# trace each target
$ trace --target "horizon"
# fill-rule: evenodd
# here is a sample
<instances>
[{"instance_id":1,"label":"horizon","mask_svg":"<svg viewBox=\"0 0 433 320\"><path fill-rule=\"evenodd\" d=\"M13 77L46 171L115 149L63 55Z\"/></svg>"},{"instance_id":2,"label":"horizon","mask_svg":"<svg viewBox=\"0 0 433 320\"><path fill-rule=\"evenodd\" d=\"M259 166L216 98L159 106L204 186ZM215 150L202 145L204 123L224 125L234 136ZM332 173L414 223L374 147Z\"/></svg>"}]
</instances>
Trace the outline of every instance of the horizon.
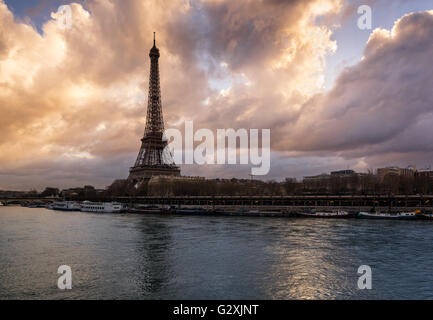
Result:
<instances>
[{"instance_id":1,"label":"horizon","mask_svg":"<svg viewBox=\"0 0 433 320\"><path fill-rule=\"evenodd\" d=\"M265 180L261 179L247 178L238 178L234 177L224 178L218 177L212 178L208 178L197 176L188 176L186 177L200 178L204 178L207 180L228 180L235 179L241 181L259 181L265 183L273 183L271 182L283 183L287 181L287 179L295 179L295 183L304 183L306 178L318 177L323 175L332 176L333 172L337 172L341 171L352 170L354 174L358 175L361 174L370 174L376 176L378 175L378 170L381 169L392 169L390 168L407 169L412 168L416 172L426 172L424 171L433 172L430 168L417 168L411 165L405 167L391 166L393 165L380 168L370 168L365 172L355 171L349 168L345 169L333 170L333 171L317 173L310 176L303 176L302 178L290 177L285 177L279 180L271 179ZM81 185L62 187L48 185L41 188L42 189L32 188L27 190L5 189L0 187L0 192L33 192L35 191L39 193L43 192L45 189L54 188L59 190L59 191L75 189L82 189L88 186L95 188L95 190L107 190L111 185L103 186L85 185ZM111 182L115 182L117 180L127 180L126 179L117 179Z\"/></svg>"}]
</instances>

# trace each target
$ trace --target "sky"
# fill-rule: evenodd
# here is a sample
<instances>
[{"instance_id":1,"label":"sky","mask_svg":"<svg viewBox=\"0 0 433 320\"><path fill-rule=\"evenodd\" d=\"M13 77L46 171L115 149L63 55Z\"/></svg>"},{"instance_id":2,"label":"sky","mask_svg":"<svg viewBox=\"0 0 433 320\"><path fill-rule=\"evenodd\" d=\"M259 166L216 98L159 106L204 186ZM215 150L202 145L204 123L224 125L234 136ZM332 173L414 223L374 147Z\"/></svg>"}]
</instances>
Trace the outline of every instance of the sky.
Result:
<instances>
[{"instance_id":1,"label":"sky","mask_svg":"<svg viewBox=\"0 0 433 320\"><path fill-rule=\"evenodd\" d=\"M0 0L0 189L40 190L47 186L63 188L89 184L102 188L119 178L125 178L137 155L144 129L150 64L148 55L155 31L161 55L160 67L163 113L166 128L183 128L184 121L193 120L195 129L208 128L214 131L220 128L271 129L271 166L268 174L259 178L281 180L349 168L361 172L389 165L427 167L433 162L433 96L431 92L433 87L433 0L241 0L182 0L176 1L108 0L65 1L51 0ZM251 165L181 165L182 174L215 178L249 178ZM372 30L359 30L357 8L365 3L372 8ZM57 8L68 3L72 10L71 29L59 28Z\"/></svg>"}]
</instances>

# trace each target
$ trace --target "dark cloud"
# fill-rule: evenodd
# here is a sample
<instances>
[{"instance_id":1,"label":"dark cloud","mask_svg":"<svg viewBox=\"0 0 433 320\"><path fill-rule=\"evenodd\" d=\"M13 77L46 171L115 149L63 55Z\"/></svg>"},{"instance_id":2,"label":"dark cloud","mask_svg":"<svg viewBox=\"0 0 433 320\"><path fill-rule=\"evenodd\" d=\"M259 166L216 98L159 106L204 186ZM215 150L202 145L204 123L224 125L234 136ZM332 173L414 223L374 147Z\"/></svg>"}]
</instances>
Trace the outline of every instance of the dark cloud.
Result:
<instances>
[{"instance_id":1,"label":"dark cloud","mask_svg":"<svg viewBox=\"0 0 433 320\"><path fill-rule=\"evenodd\" d=\"M367 156L372 150L376 152L399 152L430 151L432 146L431 129L424 120L431 118L433 110L433 96L431 92L433 85L433 68L430 62L433 52L433 12L408 14L397 22L392 31L376 30L372 35L365 49L363 60L353 67L346 69L339 77L334 88L327 94L316 96L304 105L302 114L288 133L293 138L284 143L280 143L279 147L294 150L322 150L339 151L343 154L352 150L364 150Z\"/></svg>"}]
</instances>

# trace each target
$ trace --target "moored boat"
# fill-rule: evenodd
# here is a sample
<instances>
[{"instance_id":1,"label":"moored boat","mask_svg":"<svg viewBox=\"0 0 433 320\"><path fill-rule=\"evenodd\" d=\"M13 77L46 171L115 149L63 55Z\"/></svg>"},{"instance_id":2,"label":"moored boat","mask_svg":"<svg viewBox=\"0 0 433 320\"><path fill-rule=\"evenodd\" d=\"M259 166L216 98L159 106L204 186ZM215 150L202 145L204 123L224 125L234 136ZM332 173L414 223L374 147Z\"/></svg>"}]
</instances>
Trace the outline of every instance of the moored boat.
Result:
<instances>
[{"instance_id":1,"label":"moored boat","mask_svg":"<svg viewBox=\"0 0 433 320\"><path fill-rule=\"evenodd\" d=\"M146 214L150 214L154 213L155 214L162 213L162 209L159 207L157 206L145 205L143 206L138 206L131 208L128 209L128 212L131 213L136 213L140 214L141 213Z\"/></svg>"},{"instance_id":2,"label":"moored boat","mask_svg":"<svg viewBox=\"0 0 433 320\"><path fill-rule=\"evenodd\" d=\"M54 202L47 207L48 208L53 210L66 211L80 211L81 207L81 206L78 202L72 201L61 201L59 202Z\"/></svg>"},{"instance_id":3,"label":"moored boat","mask_svg":"<svg viewBox=\"0 0 433 320\"><path fill-rule=\"evenodd\" d=\"M202 208L179 208L174 210L174 213L184 215L198 215L209 214L210 212L209 210Z\"/></svg>"},{"instance_id":4,"label":"moored boat","mask_svg":"<svg viewBox=\"0 0 433 320\"><path fill-rule=\"evenodd\" d=\"M422 212L419 210L416 211L417 215L417 218L424 220L433 220L433 213L432 211Z\"/></svg>"},{"instance_id":5,"label":"moored boat","mask_svg":"<svg viewBox=\"0 0 433 320\"><path fill-rule=\"evenodd\" d=\"M366 219L379 219L408 220L412 220L417 218L417 216L416 212L401 212L395 213L375 212L360 212L358 216L359 218Z\"/></svg>"},{"instance_id":6,"label":"moored boat","mask_svg":"<svg viewBox=\"0 0 433 320\"><path fill-rule=\"evenodd\" d=\"M124 208L123 207L121 203L113 202L101 202L103 203L96 202L84 201L81 205L81 211L85 212L104 213L117 213L122 212Z\"/></svg>"},{"instance_id":7,"label":"moored boat","mask_svg":"<svg viewBox=\"0 0 433 320\"><path fill-rule=\"evenodd\" d=\"M242 211L241 210L240 215L245 216L249 216L268 217L279 217L283 215L283 214L280 210L276 211L270 211L252 210L245 210L247 211Z\"/></svg>"},{"instance_id":8,"label":"moored boat","mask_svg":"<svg viewBox=\"0 0 433 320\"><path fill-rule=\"evenodd\" d=\"M309 212L299 212L296 214L300 217L317 218L348 218L353 216L349 213L349 212L341 210L335 210L331 211L323 211L313 212L315 211Z\"/></svg>"}]
</instances>

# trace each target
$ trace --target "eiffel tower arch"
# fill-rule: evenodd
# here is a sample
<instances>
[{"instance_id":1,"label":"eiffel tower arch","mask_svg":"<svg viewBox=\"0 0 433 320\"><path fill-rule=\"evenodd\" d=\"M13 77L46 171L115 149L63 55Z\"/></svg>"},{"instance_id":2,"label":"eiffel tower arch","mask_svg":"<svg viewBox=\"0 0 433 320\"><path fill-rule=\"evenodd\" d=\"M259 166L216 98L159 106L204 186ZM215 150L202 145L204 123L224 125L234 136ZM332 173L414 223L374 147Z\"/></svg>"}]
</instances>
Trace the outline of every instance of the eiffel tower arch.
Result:
<instances>
[{"instance_id":1,"label":"eiffel tower arch","mask_svg":"<svg viewBox=\"0 0 433 320\"><path fill-rule=\"evenodd\" d=\"M130 168L128 182L135 184L148 181L153 176L161 175L168 176L180 176L180 169L174 162L173 158L167 146L167 140L163 137L164 127L161 99L159 68L158 60L160 56L159 50L156 46L155 35L154 36L154 42L149 54L151 62L147 113L145 130L140 149L136 160L134 166Z\"/></svg>"}]
</instances>

